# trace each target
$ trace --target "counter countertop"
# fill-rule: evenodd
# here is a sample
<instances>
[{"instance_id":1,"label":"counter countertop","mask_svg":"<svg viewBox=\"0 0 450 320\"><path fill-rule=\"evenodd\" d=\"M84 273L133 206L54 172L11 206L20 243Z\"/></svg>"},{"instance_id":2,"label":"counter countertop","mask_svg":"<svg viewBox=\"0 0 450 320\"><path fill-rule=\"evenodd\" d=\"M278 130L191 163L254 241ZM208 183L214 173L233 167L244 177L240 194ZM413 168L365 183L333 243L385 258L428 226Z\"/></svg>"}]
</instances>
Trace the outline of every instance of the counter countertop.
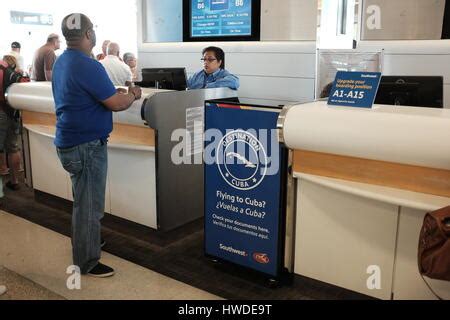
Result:
<instances>
[{"instance_id":1,"label":"counter countertop","mask_svg":"<svg viewBox=\"0 0 450 320\"><path fill-rule=\"evenodd\" d=\"M146 151L155 152L154 141L152 147L152 141L146 144L138 142L136 140L126 136L118 134L113 131L110 136L108 147L117 149L121 149L139 151ZM54 139L56 130L55 126L48 125L30 124L25 124L24 127L28 130L34 133L48 137Z\"/></svg>"},{"instance_id":2,"label":"counter countertop","mask_svg":"<svg viewBox=\"0 0 450 320\"><path fill-rule=\"evenodd\" d=\"M304 180L339 191L366 198L400 206L430 212L450 205L450 198L431 195L392 188L343 180L300 173L294 173L295 178Z\"/></svg>"},{"instance_id":3,"label":"counter countertop","mask_svg":"<svg viewBox=\"0 0 450 320\"><path fill-rule=\"evenodd\" d=\"M328 106L326 101L316 102L293 106L286 112L283 128L283 134L286 145L291 149L317 152L373 160L439 169L450 170L450 109L444 109L375 105L373 109Z\"/></svg>"},{"instance_id":4,"label":"counter countertop","mask_svg":"<svg viewBox=\"0 0 450 320\"><path fill-rule=\"evenodd\" d=\"M29 83L19 83L11 85L7 93L7 97L8 101L13 108L20 110L44 113L55 114L55 105L53 97L51 82L31 82ZM170 90L162 90L151 88L142 88L142 97L140 100L136 100L127 110L113 113L113 122L138 126L145 127L144 120L141 119L141 110L144 100L160 92L166 92ZM119 88L127 88L125 87L116 87Z\"/></svg>"}]
</instances>

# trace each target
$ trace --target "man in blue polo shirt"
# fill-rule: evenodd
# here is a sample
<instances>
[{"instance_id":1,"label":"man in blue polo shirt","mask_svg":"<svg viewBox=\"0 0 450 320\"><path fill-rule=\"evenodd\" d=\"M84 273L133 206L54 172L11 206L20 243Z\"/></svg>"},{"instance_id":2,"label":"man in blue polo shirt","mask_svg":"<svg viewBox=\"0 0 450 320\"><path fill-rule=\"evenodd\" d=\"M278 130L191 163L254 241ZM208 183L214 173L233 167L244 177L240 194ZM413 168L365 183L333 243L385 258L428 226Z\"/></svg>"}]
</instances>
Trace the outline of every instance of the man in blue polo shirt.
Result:
<instances>
[{"instance_id":1,"label":"man in blue polo shirt","mask_svg":"<svg viewBox=\"0 0 450 320\"><path fill-rule=\"evenodd\" d=\"M97 42L92 22L83 14L76 13L65 17L62 23L62 31L67 43L67 49L57 60L53 68L52 86L57 118L55 143L60 160L65 170L70 173L74 198L72 224L72 240L74 265L79 266L81 273L97 277L106 277L114 275L113 269L99 262L101 253L101 225L100 221L104 213L105 194L107 171L107 140L112 130L112 111L116 112L128 109L135 100L141 98L141 89L137 87L130 87L127 93L116 90L102 65L90 57L92 50Z\"/></svg>"}]
</instances>

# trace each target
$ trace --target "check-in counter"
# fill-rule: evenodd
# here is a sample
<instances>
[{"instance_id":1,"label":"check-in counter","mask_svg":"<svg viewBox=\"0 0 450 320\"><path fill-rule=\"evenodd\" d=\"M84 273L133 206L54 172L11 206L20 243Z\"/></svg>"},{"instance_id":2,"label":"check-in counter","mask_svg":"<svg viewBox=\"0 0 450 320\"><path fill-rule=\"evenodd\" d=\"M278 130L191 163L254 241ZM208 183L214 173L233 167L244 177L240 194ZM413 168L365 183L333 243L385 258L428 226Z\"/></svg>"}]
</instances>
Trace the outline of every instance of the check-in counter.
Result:
<instances>
[{"instance_id":1,"label":"check-in counter","mask_svg":"<svg viewBox=\"0 0 450 320\"><path fill-rule=\"evenodd\" d=\"M287 107L281 117L281 138L294 153L293 169L297 182L296 190L297 194L295 240L295 273L375 297L383 299L432 299L436 298L419 274L417 264L418 239L424 216L428 212L450 205L450 110L376 105L371 109L330 107L323 101ZM434 291L443 298L450 299L450 282L426 279Z\"/></svg>"},{"instance_id":2,"label":"check-in counter","mask_svg":"<svg viewBox=\"0 0 450 320\"><path fill-rule=\"evenodd\" d=\"M163 90L149 89L143 89L143 98L135 103L126 111L113 114L114 128L109 140L108 149L109 156L105 211L119 217L153 228L157 229L156 192L155 163L155 131L147 127L141 117L141 106L146 99ZM71 182L68 173L63 169L57 156L54 144L56 118L52 91L50 82L33 82L24 84L14 84L9 88L7 98L10 105L15 108L21 110L24 133L25 164L28 184L38 191L68 200L73 201Z\"/></svg>"},{"instance_id":3,"label":"check-in counter","mask_svg":"<svg viewBox=\"0 0 450 320\"><path fill-rule=\"evenodd\" d=\"M162 231L167 231L183 225L203 216L203 166L201 153L199 166L189 163L179 164L173 163L172 150L179 142L172 139L172 133L179 128L184 132L189 125L189 110L194 110L192 114L203 120L204 101L208 99L235 97L237 92L227 89L210 89L186 91L174 91L143 88L142 98L125 111L112 114L114 124L108 145L108 170L105 209L107 213ZM68 173L63 169L57 156L54 144L56 126L55 106L50 82L33 82L22 84L15 84L10 87L7 94L8 102L12 107L21 111L24 130L24 148L27 183L37 191L73 202L71 181Z\"/></svg>"},{"instance_id":4,"label":"check-in counter","mask_svg":"<svg viewBox=\"0 0 450 320\"><path fill-rule=\"evenodd\" d=\"M142 107L142 116L147 122L150 127L154 129L156 140L156 162L158 229L164 231L172 230L204 216L204 182L203 141L204 105L206 100L217 99L237 99L237 92L227 88L215 88L161 93L148 98Z\"/></svg>"}]
</instances>

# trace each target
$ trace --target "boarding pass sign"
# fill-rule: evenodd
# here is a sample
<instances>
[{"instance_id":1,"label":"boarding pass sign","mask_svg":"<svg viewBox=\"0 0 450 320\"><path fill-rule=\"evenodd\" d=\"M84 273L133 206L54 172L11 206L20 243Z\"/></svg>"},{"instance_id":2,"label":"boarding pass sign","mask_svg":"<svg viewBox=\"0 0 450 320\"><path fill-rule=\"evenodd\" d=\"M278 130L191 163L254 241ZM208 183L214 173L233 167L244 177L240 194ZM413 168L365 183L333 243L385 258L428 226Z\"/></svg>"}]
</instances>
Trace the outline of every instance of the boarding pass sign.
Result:
<instances>
[{"instance_id":1,"label":"boarding pass sign","mask_svg":"<svg viewBox=\"0 0 450 320\"><path fill-rule=\"evenodd\" d=\"M334 83L329 95L328 105L335 106L341 106L365 108L372 108L374 103L381 79L381 73L377 72L349 72L339 71L336 76Z\"/></svg>"}]
</instances>

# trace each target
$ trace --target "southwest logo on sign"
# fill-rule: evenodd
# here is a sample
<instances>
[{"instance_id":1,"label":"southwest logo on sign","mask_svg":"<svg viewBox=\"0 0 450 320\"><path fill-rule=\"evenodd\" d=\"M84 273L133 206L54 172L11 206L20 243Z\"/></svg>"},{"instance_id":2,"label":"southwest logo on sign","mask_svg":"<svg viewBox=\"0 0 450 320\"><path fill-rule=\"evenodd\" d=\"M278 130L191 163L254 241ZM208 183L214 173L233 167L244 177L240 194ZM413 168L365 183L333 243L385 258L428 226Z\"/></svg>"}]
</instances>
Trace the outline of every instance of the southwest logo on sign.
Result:
<instances>
[{"instance_id":1,"label":"southwest logo on sign","mask_svg":"<svg viewBox=\"0 0 450 320\"><path fill-rule=\"evenodd\" d=\"M229 133L220 141L217 153L217 164L222 177L229 185L236 189L244 191L251 190L259 186L264 179L267 172L267 155L263 145L254 135L242 130L236 130Z\"/></svg>"},{"instance_id":2,"label":"southwest logo on sign","mask_svg":"<svg viewBox=\"0 0 450 320\"><path fill-rule=\"evenodd\" d=\"M271 261L270 260L267 254L259 253L254 253L253 255L253 259L257 262L261 264L267 264Z\"/></svg>"}]
</instances>

